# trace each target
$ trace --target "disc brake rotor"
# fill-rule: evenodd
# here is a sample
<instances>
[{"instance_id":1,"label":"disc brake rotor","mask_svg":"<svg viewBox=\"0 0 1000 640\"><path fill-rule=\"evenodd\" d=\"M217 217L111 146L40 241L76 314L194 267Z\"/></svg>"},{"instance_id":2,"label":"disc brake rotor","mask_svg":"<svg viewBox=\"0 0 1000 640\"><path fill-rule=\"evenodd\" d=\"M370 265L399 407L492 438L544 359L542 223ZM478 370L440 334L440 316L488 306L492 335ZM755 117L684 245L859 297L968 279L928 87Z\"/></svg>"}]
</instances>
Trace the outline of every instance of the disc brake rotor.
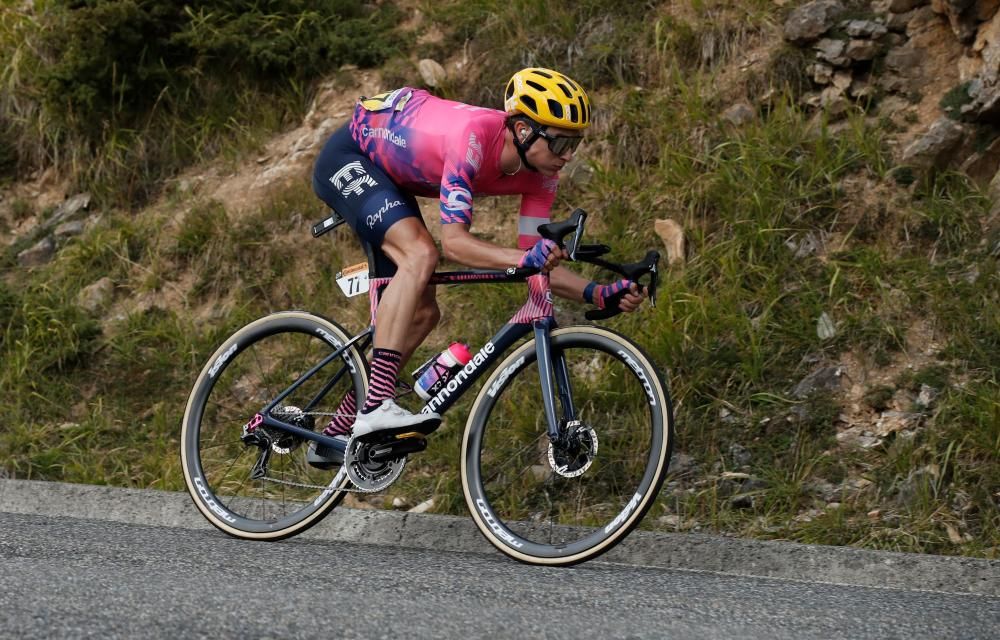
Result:
<instances>
[{"instance_id":1,"label":"disc brake rotor","mask_svg":"<svg viewBox=\"0 0 1000 640\"><path fill-rule=\"evenodd\" d=\"M314 417L305 413L296 406L290 405L286 406L278 406L271 410L271 415L279 420L290 423L296 426L312 430L314 429ZM271 447L273 452L282 455L287 454L299 447L304 442L302 438L277 429L261 427L266 430L272 441Z\"/></svg>"},{"instance_id":2,"label":"disc brake rotor","mask_svg":"<svg viewBox=\"0 0 1000 640\"><path fill-rule=\"evenodd\" d=\"M344 464L349 478L361 491L372 493L383 490L394 482L402 472L407 459L405 455L400 457L378 461L370 459L372 451L378 444L360 441L352 437L347 445Z\"/></svg>"},{"instance_id":3,"label":"disc brake rotor","mask_svg":"<svg viewBox=\"0 0 1000 640\"><path fill-rule=\"evenodd\" d=\"M566 434L561 444L557 446L550 442L548 448L548 462L555 473L563 477L572 478L581 475L591 466L598 450L598 440L596 432L593 428L578 421L572 421L566 424Z\"/></svg>"}]
</instances>

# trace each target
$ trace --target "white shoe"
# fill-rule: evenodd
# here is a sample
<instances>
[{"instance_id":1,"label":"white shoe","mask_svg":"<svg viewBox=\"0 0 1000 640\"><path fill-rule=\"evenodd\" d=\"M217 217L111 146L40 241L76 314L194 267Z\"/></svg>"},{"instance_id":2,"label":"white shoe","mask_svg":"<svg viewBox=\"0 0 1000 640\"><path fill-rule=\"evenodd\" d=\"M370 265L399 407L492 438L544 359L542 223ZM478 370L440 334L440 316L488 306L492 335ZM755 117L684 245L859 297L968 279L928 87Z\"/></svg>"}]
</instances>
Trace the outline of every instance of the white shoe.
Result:
<instances>
[{"instance_id":1,"label":"white shoe","mask_svg":"<svg viewBox=\"0 0 1000 640\"><path fill-rule=\"evenodd\" d=\"M376 408L369 413L358 413L351 432L354 437L361 437L377 432L386 432L390 433L414 430L425 434L429 433L438 427L441 421L441 416L436 413L426 413L414 414L400 407L391 399L386 399Z\"/></svg>"}]
</instances>

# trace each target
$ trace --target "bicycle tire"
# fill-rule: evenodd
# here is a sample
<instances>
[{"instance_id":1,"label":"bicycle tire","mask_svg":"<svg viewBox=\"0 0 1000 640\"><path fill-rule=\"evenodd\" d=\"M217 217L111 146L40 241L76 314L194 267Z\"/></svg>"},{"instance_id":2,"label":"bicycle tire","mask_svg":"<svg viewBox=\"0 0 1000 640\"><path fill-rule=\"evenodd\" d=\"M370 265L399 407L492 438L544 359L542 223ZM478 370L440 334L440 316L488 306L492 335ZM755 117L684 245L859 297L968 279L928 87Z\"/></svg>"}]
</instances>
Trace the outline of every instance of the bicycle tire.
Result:
<instances>
[{"instance_id":1,"label":"bicycle tire","mask_svg":"<svg viewBox=\"0 0 1000 640\"><path fill-rule=\"evenodd\" d=\"M467 506L481 533L502 553L527 564L565 566L590 560L610 550L634 529L653 505L667 472L673 441L673 414L670 398L662 376L644 351L620 334L601 327L577 326L551 332L553 362L565 361L578 424L576 428L596 452L564 465L547 455L548 443L534 339L511 352L491 373L474 402L462 442L462 481ZM559 419L566 419L565 407L557 400Z\"/></svg>"},{"instance_id":2,"label":"bicycle tire","mask_svg":"<svg viewBox=\"0 0 1000 640\"><path fill-rule=\"evenodd\" d=\"M267 432L279 438L272 445L267 477L255 481L249 477L252 466L262 454L263 447L243 445L243 426L294 380L351 338L338 324L315 315L295 310L268 315L244 326L223 342L203 367L190 394L184 414L181 433L181 463L187 489L201 513L217 528L240 539L277 540L298 534L321 520L346 494L339 490L350 484L345 474L335 487L336 470L322 470L309 466L305 459L308 445L305 439L274 430ZM328 419L321 414L334 412L347 392L353 390L357 398L366 397L368 381L366 360L356 346L344 351L343 360L331 362L321 373L310 378L276 408L300 421L300 425L321 430ZM322 401L307 418L293 412L288 406L308 406L308 400L320 395ZM339 370L338 384L323 394L322 386Z\"/></svg>"}]
</instances>

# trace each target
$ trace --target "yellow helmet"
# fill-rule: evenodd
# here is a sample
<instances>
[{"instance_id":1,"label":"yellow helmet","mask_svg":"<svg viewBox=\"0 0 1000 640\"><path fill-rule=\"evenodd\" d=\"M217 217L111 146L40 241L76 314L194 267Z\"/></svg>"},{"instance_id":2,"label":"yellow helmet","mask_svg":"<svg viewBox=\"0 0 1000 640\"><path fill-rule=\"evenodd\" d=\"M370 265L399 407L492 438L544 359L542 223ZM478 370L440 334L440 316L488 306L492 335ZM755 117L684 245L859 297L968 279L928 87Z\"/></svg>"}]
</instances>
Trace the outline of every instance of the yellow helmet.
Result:
<instances>
[{"instance_id":1,"label":"yellow helmet","mask_svg":"<svg viewBox=\"0 0 1000 640\"><path fill-rule=\"evenodd\" d=\"M591 107L587 94L576 82L561 73L546 68L526 68L514 74L505 88L505 111L509 114L522 113L540 124L575 130L585 129L590 125Z\"/></svg>"}]
</instances>

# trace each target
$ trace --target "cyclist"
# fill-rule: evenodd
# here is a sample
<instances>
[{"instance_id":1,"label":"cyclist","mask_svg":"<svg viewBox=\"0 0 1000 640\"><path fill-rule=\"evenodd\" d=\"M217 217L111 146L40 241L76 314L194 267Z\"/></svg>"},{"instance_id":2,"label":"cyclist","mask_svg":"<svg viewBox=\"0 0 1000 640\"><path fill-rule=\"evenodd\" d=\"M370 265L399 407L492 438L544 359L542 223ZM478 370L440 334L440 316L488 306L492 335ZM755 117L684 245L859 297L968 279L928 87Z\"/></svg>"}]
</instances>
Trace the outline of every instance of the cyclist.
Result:
<instances>
[{"instance_id":1,"label":"cyclist","mask_svg":"<svg viewBox=\"0 0 1000 640\"><path fill-rule=\"evenodd\" d=\"M554 242L539 238L536 227L547 222L558 184L558 172L570 161L592 119L588 95L575 81L558 72L542 68L529 68L516 72L505 87L505 112L437 98L425 91L406 87L358 101L351 121L331 135L316 161L312 187L323 202L342 215L355 232L373 247L377 275L393 277L380 299L368 395L359 411L353 393L346 396L324 433L331 436L364 435L377 431L407 431L441 421L439 414L412 414L394 403L397 374L441 318L433 287L426 286L440 256L413 196L439 197L442 253L446 259L474 268L504 269L512 265L538 268L550 274L553 293L562 297L629 312L637 309L646 295L634 282L623 280L604 285L589 281L558 265L567 255ZM472 236L473 195L514 195L521 194L518 250L501 247ZM311 447L307 459L316 466L327 467L342 463L343 455L328 446Z\"/></svg>"}]
</instances>

